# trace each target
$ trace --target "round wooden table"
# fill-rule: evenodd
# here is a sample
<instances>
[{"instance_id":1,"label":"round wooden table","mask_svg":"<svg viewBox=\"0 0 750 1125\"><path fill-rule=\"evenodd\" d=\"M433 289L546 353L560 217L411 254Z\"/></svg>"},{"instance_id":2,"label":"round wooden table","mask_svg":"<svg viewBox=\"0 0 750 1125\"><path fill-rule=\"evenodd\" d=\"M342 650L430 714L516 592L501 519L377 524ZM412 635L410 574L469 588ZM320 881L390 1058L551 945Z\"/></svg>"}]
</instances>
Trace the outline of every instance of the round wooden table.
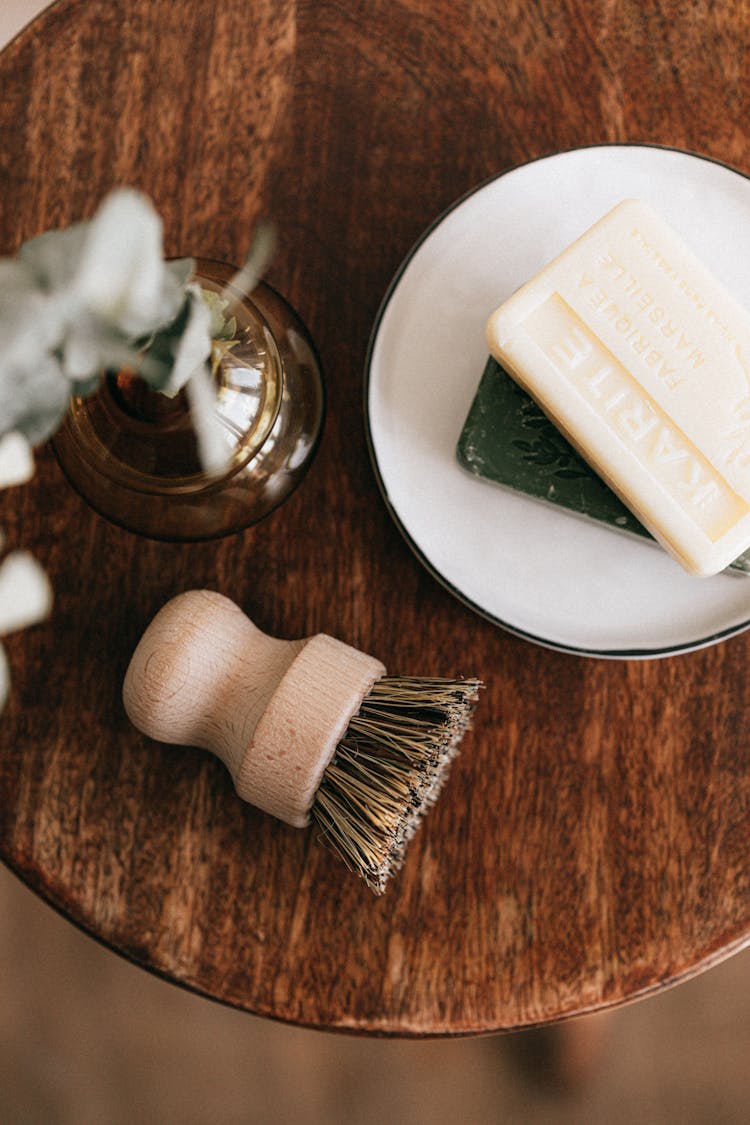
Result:
<instances>
[{"instance_id":1,"label":"round wooden table","mask_svg":"<svg viewBox=\"0 0 750 1125\"><path fill-rule=\"evenodd\" d=\"M328 424L313 468L293 498L261 525L218 543L175 546L140 539L100 519L69 489L49 449L41 450L34 482L0 496L8 545L30 549L48 569L57 597L50 621L7 640L14 690L0 721L0 857L44 899L116 951L173 981L257 1014L322 1028L412 1036L480 1033L540 1024L628 1001L689 977L750 941L750 635L674 658L636 662L584 659L528 644L473 614L434 580L406 545L382 501L368 455L361 406L368 335L385 289L413 241L446 206L488 176L539 154L602 141L647 140L703 152L749 171L750 87L737 46L750 32L746 7L737 2L690 10L675 2L565 5L554 2L331 0L58 0L0 56L0 252L11 255L26 237L91 214L112 184L129 183L147 191L164 217L167 252L238 261L259 216L272 214L282 239L268 279L296 306L316 340L328 379ZM203 753L150 744L130 727L120 704L121 679L134 645L151 616L173 593L206 586L230 595L268 632L290 638L325 631L381 658L391 670L423 675L478 674L488 685L447 787L411 846L405 867L386 895L377 899L304 831L295 831L238 802L223 766Z\"/></svg>"}]
</instances>

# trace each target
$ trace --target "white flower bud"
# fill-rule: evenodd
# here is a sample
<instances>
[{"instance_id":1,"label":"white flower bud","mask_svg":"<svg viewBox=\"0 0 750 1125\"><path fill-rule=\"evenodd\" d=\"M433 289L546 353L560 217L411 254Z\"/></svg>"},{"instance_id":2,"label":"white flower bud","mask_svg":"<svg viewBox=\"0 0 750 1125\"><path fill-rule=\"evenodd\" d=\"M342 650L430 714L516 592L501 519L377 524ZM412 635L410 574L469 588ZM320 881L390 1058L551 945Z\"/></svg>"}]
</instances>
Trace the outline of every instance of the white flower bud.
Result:
<instances>
[{"instance_id":1,"label":"white flower bud","mask_svg":"<svg viewBox=\"0 0 750 1125\"><path fill-rule=\"evenodd\" d=\"M39 563L27 552L18 550L8 555L0 566L0 635L24 628L40 621L49 614L52 604L52 593L50 584L45 572Z\"/></svg>"}]
</instances>

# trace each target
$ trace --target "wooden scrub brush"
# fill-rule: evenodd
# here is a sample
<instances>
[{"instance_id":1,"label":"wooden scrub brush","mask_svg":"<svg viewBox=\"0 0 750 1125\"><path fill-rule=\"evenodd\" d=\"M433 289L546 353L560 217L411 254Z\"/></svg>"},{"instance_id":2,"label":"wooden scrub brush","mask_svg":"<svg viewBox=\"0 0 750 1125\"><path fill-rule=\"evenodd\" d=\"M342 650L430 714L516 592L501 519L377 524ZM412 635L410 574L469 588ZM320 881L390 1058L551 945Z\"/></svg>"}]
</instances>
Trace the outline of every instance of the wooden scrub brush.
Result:
<instances>
[{"instance_id":1,"label":"wooden scrub brush","mask_svg":"<svg viewBox=\"0 0 750 1125\"><path fill-rule=\"evenodd\" d=\"M470 720L480 685L478 681L387 677L381 662L324 634L297 641L282 641L263 634L229 598L206 590L181 594L161 608L138 644L124 679L123 698L128 715L140 732L163 742L202 747L216 754L229 769L240 797L292 826L303 827L315 821L326 844L377 893L382 893L389 877L401 866L406 846L423 815L435 799Z\"/></svg>"}]
</instances>

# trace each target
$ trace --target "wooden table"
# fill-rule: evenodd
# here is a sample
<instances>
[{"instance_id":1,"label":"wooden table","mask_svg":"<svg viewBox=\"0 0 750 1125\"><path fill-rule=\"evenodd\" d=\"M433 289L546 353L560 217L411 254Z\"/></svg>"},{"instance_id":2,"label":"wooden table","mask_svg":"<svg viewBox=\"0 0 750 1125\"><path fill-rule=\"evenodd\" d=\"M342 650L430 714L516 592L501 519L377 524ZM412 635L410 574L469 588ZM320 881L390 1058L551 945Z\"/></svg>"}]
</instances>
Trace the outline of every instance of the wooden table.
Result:
<instances>
[{"instance_id":1,"label":"wooden table","mask_svg":"<svg viewBox=\"0 0 750 1125\"><path fill-rule=\"evenodd\" d=\"M3 494L0 515L11 545L28 547L48 569L57 595L51 621L8 640L14 692L0 723L0 857L40 895L115 950L171 980L255 1013L318 1027L398 1035L453 1035L529 1026L621 1003L687 978L750 941L750 752L748 745L750 634L690 655L638 663L586 660L533 646L480 619L448 594L409 551L381 501L364 439L361 386L368 335L382 295L405 253L435 215L480 180L538 154L598 141L647 140L700 151L749 171L750 85L742 46L750 31L747 6L579 2L462 0L253 0L58 0L0 57L0 252L9 253L34 233L90 214L110 185L126 181L150 193L165 219L167 250L235 261L243 256L255 219L271 212L283 237L270 277L310 324L326 368L330 406L324 439L312 471L293 498L260 526L217 544L173 546L141 540L99 519L69 488L46 449L32 485ZM382 658L390 669L417 674L476 673L489 685L446 791L411 847L405 868L386 896L377 900L312 839L238 803L222 766L204 754L145 744L121 712L120 683L132 648L151 615L175 592L204 585L230 594L269 632L290 637L326 631Z\"/></svg>"}]
</instances>

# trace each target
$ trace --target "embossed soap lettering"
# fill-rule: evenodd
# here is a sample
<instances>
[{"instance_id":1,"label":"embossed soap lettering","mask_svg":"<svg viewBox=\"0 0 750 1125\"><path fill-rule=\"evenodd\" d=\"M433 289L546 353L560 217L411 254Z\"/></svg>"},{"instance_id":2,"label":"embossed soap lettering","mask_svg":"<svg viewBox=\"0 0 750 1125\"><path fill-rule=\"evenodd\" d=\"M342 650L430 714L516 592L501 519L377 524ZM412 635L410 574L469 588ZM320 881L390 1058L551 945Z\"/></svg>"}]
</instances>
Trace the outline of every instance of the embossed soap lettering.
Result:
<instances>
[{"instance_id":1,"label":"embossed soap lettering","mask_svg":"<svg viewBox=\"0 0 750 1125\"><path fill-rule=\"evenodd\" d=\"M621 293L619 300L625 298L635 306L635 315L646 312L646 318L665 339L672 341L680 357L681 364L695 370L705 362L705 358L694 340L690 339L677 319L664 306L656 304L656 298L641 282L637 276L622 263L612 250L607 250L598 258L598 263ZM605 302L601 300L597 307L609 320L613 315ZM586 278L590 276L583 271Z\"/></svg>"},{"instance_id":2,"label":"embossed soap lettering","mask_svg":"<svg viewBox=\"0 0 750 1125\"><path fill-rule=\"evenodd\" d=\"M714 543L731 527L750 513L748 502L722 474L715 449L704 451L681 426L682 413L670 411L634 371L647 362L668 377L678 366L673 342L649 349L626 364L611 344L622 339L587 304L590 297L603 308L616 303L620 316L634 311L624 300L612 302L612 291L589 271L576 273L574 282L544 295L519 322L518 328L546 359L544 393L550 395L550 410L559 405L561 422L575 435L579 427L590 435L592 462L607 467L609 457L630 466L638 481L651 480L643 512L649 513L650 496L668 498L687 521ZM641 336L648 339L647 314L642 314ZM633 336L631 342L642 346L641 337ZM742 382L750 387L750 355L747 379ZM694 337L685 333L685 343L690 344ZM750 420L750 392L746 397ZM653 331L651 343L655 344L658 336Z\"/></svg>"},{"instance_id":3,"label":"embossed soap lettering","mask_svg":"<svg viewBox=\"0 0 750 1125\"><path fill-rule=\"evenodd\" d=\"M750 358L747 358L743 349L738 343L735 347L735 358L742 373L747 393L742 396L731 408L729 421L726 433L727 445L723 463L746 471L750 465Z\"/></svg>"},{"instance_id":4,"label":"embossed soap lettering","mask_svg":"<svg viewBox=\"0 0 750 1125\"><path fill-rule=\"evenodd\" d=\"M644 464L650 464L658 477L681 497L684 505L702 511L722 502L722 488L665 420L662 414L646 395L639 394L626 371L617 364L600 358L601 343L577 325L572 325L561 335L548 343L547 352L559 370L573 381L589 402L629 447L639 451L639 456Z\"/></svg>"},{"instance_id":5,"label":"embossed soap lettering","mask_svg":"<svg viewBox=\"0 0 750 1125\"><path fill-rule=\"evenodd\" d=\"M591 355L593 348L592 341L579 329L574 327L557 343L552 345L551 352L565 366L572 372L578 367Z\"/></svg>"},{"instance_id":6,"label":"embossed soap lettering","mask_svg":"<svg viewBox=\"0 0 750 1125\"><path fill-rule=\"evenodd\" d=\"M644 440L654 429L658 424L658 417L649 403L642 400L636 400L620 413L619 424L626 432L631 441L637 444Z\"/></svg>"},{"instance_id":7,"label":"embossed soap lettering","mask_svg":"<svg viewBox=\"0 0 750 1125\"><path fill-rule=\"evenodd\" d=\"M659 369L659 373L664 375L665 378L670 378L676 370L668 365L665 358L662 353L652 348L645 357L646 364L650 367L655 367Z\"/></svg>"},{"instance_id":8,"label":"embossed soap lettering","mask_svg":"<svg viewBox=\"0 0 750 1125\"><path fill-rule=\"evenodd\" d=\"M685 380L676 364L669 362L661 351L653 345L651 338L643 331L636 319L601 286L597 284L591 274L582 270L577 287L585 291L588 306L612 326L624 344L652 370L670 390ZM677 332L680 328L671 321L667 320L665 310L655 307L648 316L667 338ZM645 312L653 302L653 296L640 292L635 296L641 312ZM607 259L621 276L633 277L609 255ZM692 357L694 366L699 365L703 358L697 355ZM633 294L637 288L633 280L629 284Z\"/></svg>"},{"instance_id":9,"label":"embossed soap lettering","mask_svg":"<svg viewBox=\"0 0 750 1125\"><path fill-rule=\"evenodd\" d=\"M688 462L690 476L688 480L677 482L677 488L684 492L688 503L692 506L702 509L706 508L713 502L720 498L720 491L715 481L707 478L702 466L691 458Z\"/></svg>"},{"instance_id":10,"label":"embossed soap lettering","mask_svg":"<svg viewBox=\"0 0 750 1125\"><path fill-rule=\"evenodd\" d=\"M640 311L646 311L650 309L655 299L652 293L645 289L639 278L617 259L611 251L606 251L600 261L604 269L612 273L613 279L623 289L624 293Z\"/></svg>"},{"instance_id":11,"label":"embossed soap lettering","mask_svg":"<svg viewBox=\"0 0 750 1125\"><path fill-rule=\"evenodd\" d=\"M654 445L653 455L656 463L668 465L689 459L690 454L684 446L675 444L674 437L666 426L661 426Z\"/></svg>"},{"instance_id":12,"label":"embossed soap lettering","mask_svg":"<svg viewBox=\"0 0 750 1125\"><path fill-rule=\"evenodd\" d=\"M710 294L699 290L686 274L680 269L648 235L637 226L630 229L630 237L643 255L666 277L671 281L679 294L690 302L693 312L700 314L710 323L714 332L718 332L727 343L734 344L737 338L730 326L731 317L725 312L720 312L710 298Z\"/></svg>"}]
</instances>

